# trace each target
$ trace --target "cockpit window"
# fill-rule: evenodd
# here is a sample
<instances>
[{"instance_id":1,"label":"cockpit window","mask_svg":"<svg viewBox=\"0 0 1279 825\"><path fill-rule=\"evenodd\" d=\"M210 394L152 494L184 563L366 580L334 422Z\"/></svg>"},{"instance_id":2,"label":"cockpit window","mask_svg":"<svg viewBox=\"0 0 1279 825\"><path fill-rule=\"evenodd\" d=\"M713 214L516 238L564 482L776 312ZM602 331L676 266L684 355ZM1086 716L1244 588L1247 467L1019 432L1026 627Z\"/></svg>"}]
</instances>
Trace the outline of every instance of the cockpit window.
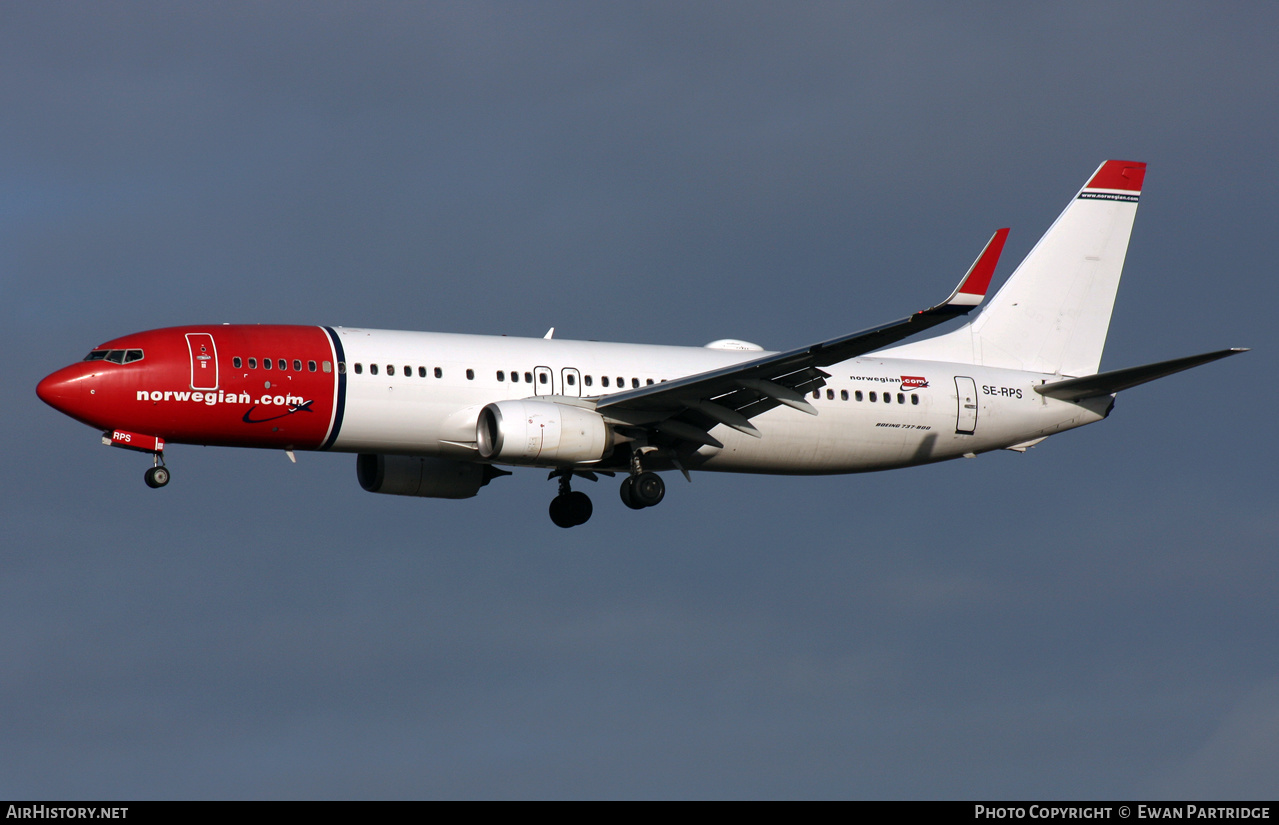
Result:
<instances>
[{"instance_id":1,"label":"cockpit window","mask_svg":"<svg viewBox=\"0 0 1279 825\"><path fill-rule=\"evenodd\" d=\"M118 364L130 363L140 360L145 356L142 349L131 349L127 350L93 350L82 360L87 361L106 361Z\"/></svg>"}]
</instances>

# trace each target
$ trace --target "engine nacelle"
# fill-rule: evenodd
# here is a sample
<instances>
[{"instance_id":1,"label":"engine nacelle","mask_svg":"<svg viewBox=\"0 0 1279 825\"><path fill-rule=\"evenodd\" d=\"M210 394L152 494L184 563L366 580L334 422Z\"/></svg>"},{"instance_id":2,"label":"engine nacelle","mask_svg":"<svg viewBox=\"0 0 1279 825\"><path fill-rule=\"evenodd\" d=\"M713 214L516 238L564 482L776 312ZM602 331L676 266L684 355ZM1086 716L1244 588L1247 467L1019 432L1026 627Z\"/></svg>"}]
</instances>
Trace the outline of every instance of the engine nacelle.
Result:
<instances>
[{"instance_id":1,"label":"engine nacelle","mask_svg":"<svg viewBox=\"0 0 1279 825\"><path fill-rule=\"evenodd\" d=\"M494 476L494 468L482 464L436 458L370 454L360 454L357 459L357 477L362 488L369 492L409 496L457 499L473 497Z\"/></svg>"},{"instance_id":2,"label":"engine nacelle","mask_svg":"<svg viewBox=\"0 0 1279 825\"><path fill-rule=\"evenodd\" d=\"M477 423L477 445L481 457L499 462L543 466L569 465L599 461L612 451L612 436L609 426L599 414L591 410L549 402L529 400L508 400L489 404L481 410Z\"/></svg>"}]
</instances>

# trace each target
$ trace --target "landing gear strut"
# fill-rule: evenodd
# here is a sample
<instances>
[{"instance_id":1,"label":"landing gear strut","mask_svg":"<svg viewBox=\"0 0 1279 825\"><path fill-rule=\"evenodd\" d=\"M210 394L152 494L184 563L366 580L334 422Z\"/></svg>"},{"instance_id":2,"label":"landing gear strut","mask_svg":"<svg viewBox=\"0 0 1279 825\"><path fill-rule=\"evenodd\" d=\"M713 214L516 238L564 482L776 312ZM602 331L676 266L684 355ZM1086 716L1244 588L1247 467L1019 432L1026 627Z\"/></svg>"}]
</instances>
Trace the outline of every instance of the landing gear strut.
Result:
<instances>
[{"instance_id":1,"label":"landing gear strut","mask_svg":"<svg viewBox=\"0 0 1279 825\"><path fill-rule=\"evenodd\" d=\"M563 529L586 523L591 517L593 510L591 499L585 494L579 491L571 491L570 484L572 470L563 470L553 474L552 477L559 476L559 494L551 501L549 512L552 522Z\"/></svg>"}]
</instances>

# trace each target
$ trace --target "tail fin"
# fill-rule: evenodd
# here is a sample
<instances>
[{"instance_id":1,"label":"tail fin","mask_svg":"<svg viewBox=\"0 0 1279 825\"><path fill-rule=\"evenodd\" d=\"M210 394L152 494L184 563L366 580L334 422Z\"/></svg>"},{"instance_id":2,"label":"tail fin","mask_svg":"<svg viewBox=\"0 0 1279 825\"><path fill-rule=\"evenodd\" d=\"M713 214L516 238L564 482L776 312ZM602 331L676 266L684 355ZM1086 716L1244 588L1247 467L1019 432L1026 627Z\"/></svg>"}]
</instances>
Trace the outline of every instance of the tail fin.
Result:
<instances>
[{"instance_id":1,"label":"tail fin","mask_svg":"<svg viewBox=\"0 0 1279 825\"><path fill-rule=\"evenodd\" d=\"M948 334L894 348L893 354L907 357L970 363L1073 376L1092 375L1098 370L1147 164L1109 159L1100 166L981 313L968 324Z\"/></svg>"}]
</instances>

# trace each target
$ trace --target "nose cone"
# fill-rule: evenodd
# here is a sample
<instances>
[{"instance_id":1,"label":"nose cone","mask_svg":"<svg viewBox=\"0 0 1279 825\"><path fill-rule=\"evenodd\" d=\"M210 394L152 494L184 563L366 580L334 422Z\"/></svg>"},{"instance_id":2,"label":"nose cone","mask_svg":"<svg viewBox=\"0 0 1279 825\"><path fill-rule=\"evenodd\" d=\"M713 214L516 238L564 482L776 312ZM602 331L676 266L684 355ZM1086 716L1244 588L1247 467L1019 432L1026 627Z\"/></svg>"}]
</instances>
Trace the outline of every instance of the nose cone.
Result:
<instances>
[{"instance_id":1,"label":"nose cone","mask_svg":"<svg viewBox=\"0 0 1279 825\"><path fill-rule=\"evenodd\" d=\"M37 394L40 399L62 413L82 421L86 420L88 412L85 397L86 393L85 384L88 377L81 364L76 364L57 371L40 381L36 389Z\"/></svg>"}]
</instances>

